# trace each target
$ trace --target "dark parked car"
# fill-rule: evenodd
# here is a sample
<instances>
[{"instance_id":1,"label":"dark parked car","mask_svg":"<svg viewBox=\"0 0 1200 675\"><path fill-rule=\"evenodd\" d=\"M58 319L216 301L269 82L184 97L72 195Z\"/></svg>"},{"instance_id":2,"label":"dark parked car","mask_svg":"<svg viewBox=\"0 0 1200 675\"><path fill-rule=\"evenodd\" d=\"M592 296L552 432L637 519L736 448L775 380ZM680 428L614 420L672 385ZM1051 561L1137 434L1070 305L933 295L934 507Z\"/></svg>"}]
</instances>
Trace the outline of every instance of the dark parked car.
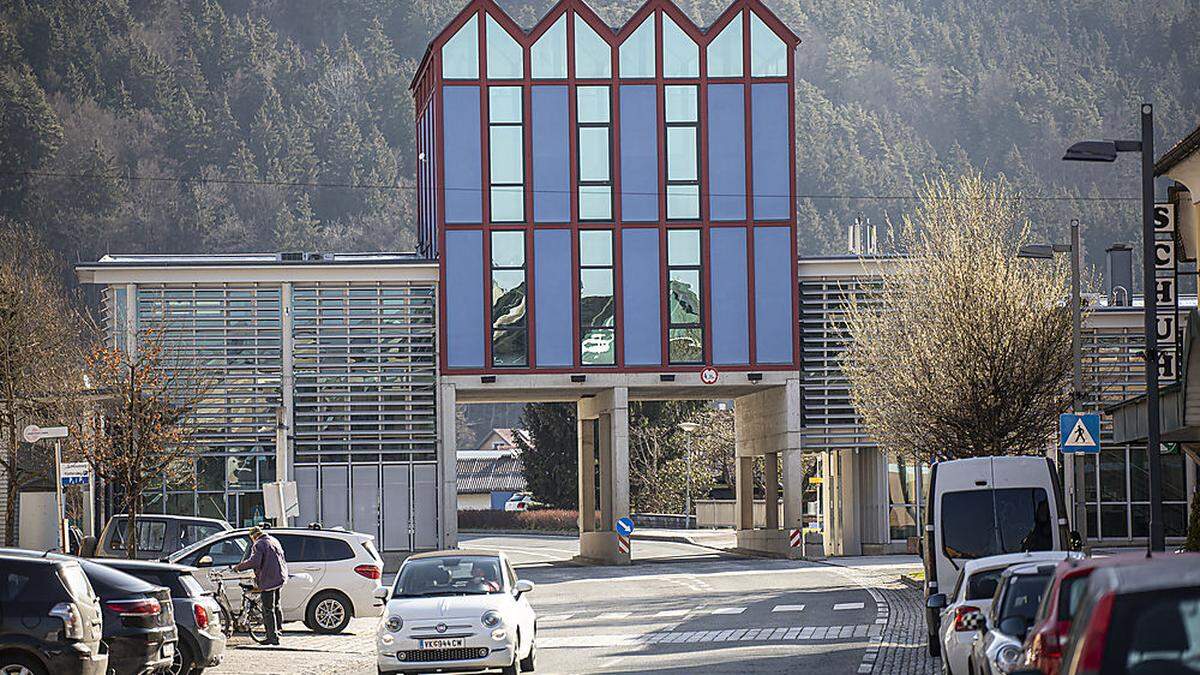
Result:
<instances>
[{"instance_id":1,"label":"dark parked car","mask_svg":"<svg viewBox=\"0 0 1200 675\"><path fill-rule=\"evenodd\" d=\"M150 584L138 578L91 560L58 554L43 554L46 559L78 562L100 600L102 609L103 639L108 648L109 672L118 675L139 675L146 672L169 667L173 660L177 639L170 594L167 588ZM36 552L14 549L0 549L0 554L23 555L29 557L41 555Z\"/></svg>"},{"instance_id":2,"label":"dark parked car","mask_svg":"<svg viewBox=\"0 0 1200 675\"><path fill-rule=\"evenodd\" d=\"M104 564L139 578L149 583L168 588L171 595L176 625L179 637L174 659L170 671L174 675L198 675L207 667L219 665L224 653L227 640L221 629L218 604L214 598L205 592L193 575L194 568L181 565L145 561L106 559Z\"/></svg>"},{"instance_id":3,"label":"dark parked car","mask_svg":"<svg viewBox=\"0 0 1200 675\"><path fill-rule=\"evenodd\" d=\"M16 555L0 554L0 673L19 675L77 674L82 675L104 675L108 666L108 653L103 643L100 601L79 564L75 561L41 557L35 552L22 552Z\"/></svg>"},{"instance_id":4,"label":"dark parked car","mask_svg":"<svg viewBox=\"0 0 1200 675\"><path fill-rule=\"evenodd\" d=\"M217 519L200 517L150 514L142 514L137 517L138 537L138 546L135 557L144 560L160 560L181 549L215 534L232 529L228 522ZM94 555L98 557L126 559L126 538L128 515L117 515L110 519L98 539Z\"/></svg>"}]
</instances>

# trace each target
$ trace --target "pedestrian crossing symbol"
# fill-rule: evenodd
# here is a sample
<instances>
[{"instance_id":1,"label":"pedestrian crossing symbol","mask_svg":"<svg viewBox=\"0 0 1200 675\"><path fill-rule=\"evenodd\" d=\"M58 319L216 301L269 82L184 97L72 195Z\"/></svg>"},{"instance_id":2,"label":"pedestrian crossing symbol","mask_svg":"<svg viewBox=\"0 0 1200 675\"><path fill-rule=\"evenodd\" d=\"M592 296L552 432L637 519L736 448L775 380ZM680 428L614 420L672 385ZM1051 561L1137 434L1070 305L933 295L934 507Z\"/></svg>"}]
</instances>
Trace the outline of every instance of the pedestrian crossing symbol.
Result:
<instances>
[{"instance_id":1,"label":"pedestrian crossing symbol","mask_svg":"<svg viewBox=\"0 0 1200 675\"><path fill-rule=\"evenodd\" d=\"M1100 449L1100 419L1098 414L1081 414L1067 413L1060 415L1060 446L1063 452L1070 453L1078 452L1091 453L1097 453Z\"/></svg>"}]
</instances>

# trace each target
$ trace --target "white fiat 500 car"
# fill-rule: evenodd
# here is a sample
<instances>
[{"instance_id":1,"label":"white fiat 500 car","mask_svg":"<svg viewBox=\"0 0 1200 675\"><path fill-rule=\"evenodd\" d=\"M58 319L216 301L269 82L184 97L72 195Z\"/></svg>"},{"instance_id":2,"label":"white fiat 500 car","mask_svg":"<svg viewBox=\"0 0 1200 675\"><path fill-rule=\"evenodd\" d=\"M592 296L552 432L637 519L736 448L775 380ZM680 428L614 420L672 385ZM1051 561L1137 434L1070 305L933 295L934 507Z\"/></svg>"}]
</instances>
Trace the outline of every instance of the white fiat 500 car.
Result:
<instances>
[{"instance_id":1,"label":"white fiat 500 car","mask_svg":"<svg viewBox=\"0 0 1200 675\"><path fill-rule=\"evenodd\" d=\"M377 633L378 669L380 673L413 672L473 672L488 669L497 669L508 675L531 671L535 669L537 620L526 596L533 588L533 582L518 579L504 553L474 550L457 550L417 554L407 558L402 565L392 588L382 588L378 593L388 601Z\"/></svg>"}]
</instances>

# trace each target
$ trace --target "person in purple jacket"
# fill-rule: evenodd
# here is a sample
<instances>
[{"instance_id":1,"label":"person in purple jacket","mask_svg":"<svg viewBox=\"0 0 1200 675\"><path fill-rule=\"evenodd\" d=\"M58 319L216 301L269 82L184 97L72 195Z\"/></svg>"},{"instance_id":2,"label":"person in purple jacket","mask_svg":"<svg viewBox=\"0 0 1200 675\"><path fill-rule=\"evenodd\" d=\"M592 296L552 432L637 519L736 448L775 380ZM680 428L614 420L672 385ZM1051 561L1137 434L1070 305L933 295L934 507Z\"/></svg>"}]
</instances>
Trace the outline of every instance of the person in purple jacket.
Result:
<instances>
[{"instance_id":1,"label":"person in purple jacket","mask_svg":"<svg viewBox=\"0 0 1200 675\"><path fill-rule=\"evenodd\" d=\"M248 531L253 544L248 558L234 567L235 571L253 570L257 587L261 592L263 607L263 615L268 645L280 645L280 631L282 623L282 615L279 603L279 593L288 575L285 557L279 541L258 527L253 527Z\"/></svg>"}]
</instances>

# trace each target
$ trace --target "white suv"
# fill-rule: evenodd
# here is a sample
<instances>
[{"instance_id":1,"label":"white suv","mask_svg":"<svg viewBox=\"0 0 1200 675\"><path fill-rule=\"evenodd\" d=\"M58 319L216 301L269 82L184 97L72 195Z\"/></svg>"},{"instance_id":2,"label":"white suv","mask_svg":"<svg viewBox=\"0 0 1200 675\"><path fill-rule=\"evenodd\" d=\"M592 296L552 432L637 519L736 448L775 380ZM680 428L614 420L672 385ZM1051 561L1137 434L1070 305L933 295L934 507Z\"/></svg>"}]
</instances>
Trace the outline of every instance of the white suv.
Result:
<instances>
[{"instance_id":1,"label":"white suv","mask_svg":"<svg viewBox=\"0 0 1200 675\"><path fill-rule=\"evenodd\" d=\"M302 621L312 630L322 633L338 633L344 629L352 617L380 616L383 602L376 597L376 589L380 589L383 563L370 535L336 529L272 528L267 532L279 541L283 549L290 577L280 592L280 606L285 622ZM169 557L169 562L197 567L196 578L207 591L215 591L216 584L210 575L251 578L251 571L233 573L230 568L247 557L250 546L249 529L237 529L215 535L180 550ZM234 606L240 605L240 589L236 583L226 583L224 588Z\"/></svg>"}]
</instances>

